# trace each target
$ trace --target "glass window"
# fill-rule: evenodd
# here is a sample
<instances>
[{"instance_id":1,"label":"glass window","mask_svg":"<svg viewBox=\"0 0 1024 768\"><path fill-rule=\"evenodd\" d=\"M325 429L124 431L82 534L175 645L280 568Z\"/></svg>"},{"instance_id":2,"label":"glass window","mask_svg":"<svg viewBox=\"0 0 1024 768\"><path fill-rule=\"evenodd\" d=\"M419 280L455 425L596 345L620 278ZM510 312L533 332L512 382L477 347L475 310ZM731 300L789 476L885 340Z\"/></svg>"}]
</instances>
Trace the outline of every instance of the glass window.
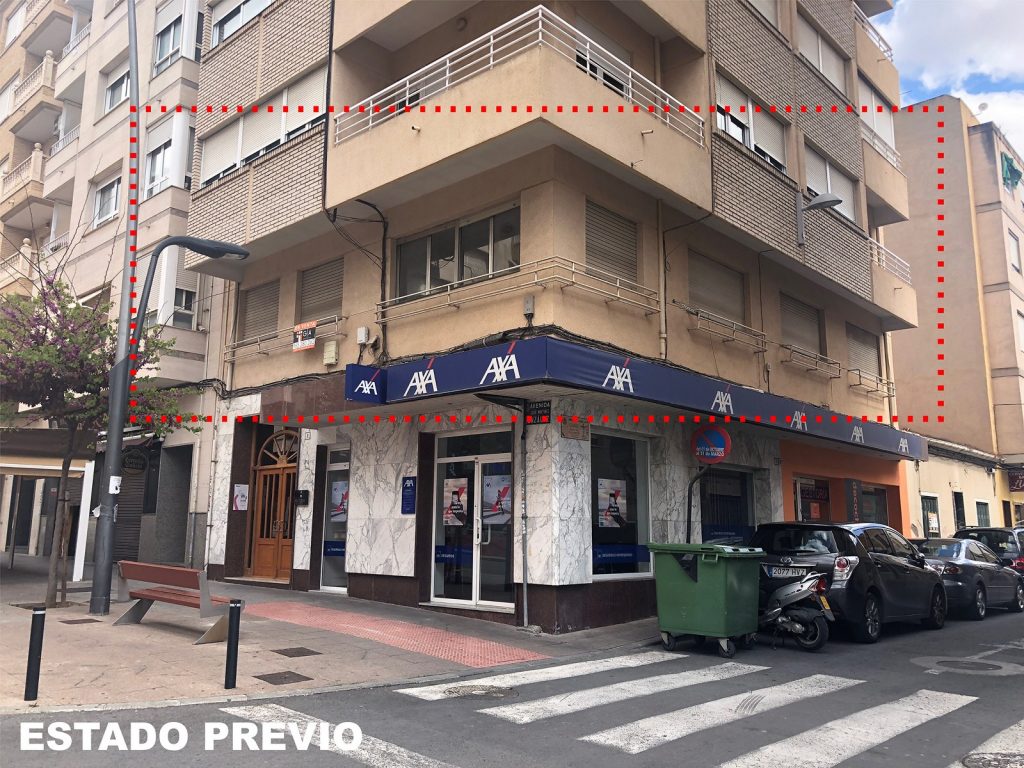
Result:
<instances>
[{"instance_id":1,"label":"glass window","mask_svg":"<svg viewBox=\"0 0 1024 768\"><path fill-rule=\"evenodd\" d=\"M94 225L98 226L117 215L119 204L119 195L121 182L120 177L98 188L95 197L95 206Z\"/></svg>"},{"instance_id":2,"label":"glass window","mask_svg":"<svg viewBox=\"0 0 1024 768\"><path fill-rule=\"evenodd\" d=\"M458 266L456 260L455 244L456 234L454 229L447 229L429 236L430 245L429 260L430 284L431 288L450 284L458 281Z\"/></svg>"},{"instance_id":3,"label":"glass window","mask_svg":"<svg viewBox=\"0 0 1024 768\"><path fill-rule=\"evenodd\" d=\"M347 588L346 554L348 513L349 509L349 465L350 451L332 448L329 452L329 464L325 491L327 496L324 517L323 552L321 583L323 587Z\"/></svg>"},{"instance_id":4,"label":"glass window","mask_svg":"<svg viewBox=\"0 0 1024 768\"><path fill-rule=\"evenodd\" d=\"M492 273L520 266L520 212L518 206L493 217L492 229L493 233L492 264Z\"/></svg>"},{"instance_id":5,"label":"glass window","mask_svg":"<svg viewBox=\"0 0 1024 768\"><path fill-rule=\"evenodd\" d=\"M427 277L427 255L429 251L429 238L420 238L399 245L397 250L398 272L398 295L402 297L420 293L426 290L428 286Z\"/></svg>"},{"instance_id":6,"label":"glass window","mask_svg":"<svg viewBox=\"0 0 1024 768\"><path fill-rule=\"evenodd\" d=\"M999 565L1000 563L999 557L988 548L978 543L973 544L978 547L978 552L982 561L992 564Z\"/></svg>"},{"instance_id":7,"label":"glass window","mask_svg":"<svg viewBox=\"0 0 1024 768\"><path fill-rule=\"evenodd\" d=\"M174 310L171 323L174 327L192 330L194 328L195 320L195 311L194 307L196 295L195 291L176 287L175 294Z\"/></svg>"},{"instance_id":8,"label":"glass window","mask_svg":"<svg viewBox=\"0 0 1024 768\"><path fill-rule=\"evenodd\" d=\"M646 545L649 539L647 443L624 437L593 433L591 440L592 527L593 543L593 575L606 575L650 572L650 557Z\"/></svg>"},{"instance_id":9,"label":"glass window","mask_svg":"<svg viewBox=\"0 0 1024 768\"><path fill-rule=\"evenodd\" d=\"M158 74L163 71L179 58L181 41L182 19L178 17L158 33L156 37L154 57L155 56L154 74Z\"/></svg>"},{"instance_id":10,"label":"glass window","mask_svg":"<svg viewBox=\"0 0 1024 768\"><path fill-rule=\"evenodd\" d=\"M1022 270L1021 259L1021 252L1019 239L1012 231L1008 231L1010 242L1009 256L1011 265L1019 274Z\"/></svg>"},{"instance_id":11,"label":"glass window","mask_svg":"<svg viewBox=\"0 0 1024 768\"><path fill-rule=\"evenodd\" d=\"M257 16L270 5L273 0L245 0L221 14L217 12L217 6L214 7L214 25L211 43L211 47L217 45ZM231 6L230 0L226 0L222 5Z\"/></svg>"},{"instance_id":12,"label":"glass window","mask_svg":"<svg viewBox=\"0 0 1024 768\"><path fill-rule=\"evenodd\" d=\"M841 91L845 93L845 60L838 50L827 41L823 37L803 16L798 16L798 26L799 50L811 63L817 69Z\"/></svg>"},{"instance_id":13,"label":"glass window","mask_svg":"<svg viewBox=\"0 0 1024 768\"><path fill-rule=\"evenodd\" d=\"M856 209L856 182L850 177L835 167L833 163L805 145L806 173L806 188L811 197L828 192L834 193L841 198L842 202L836 206L836 210L852 221L857 222Z\"/></svg>"},{"instance_id":14,"label":"glass window","mask_svg":"<svg viewBox=\"0 0 1024 768\"><path fill-rule=\"evenodd\" d=\"M171 183L168 176L171 142L167 141L159 147L151 152L147 157L146 186L144 191L146 200L159 193Z\"/></svg>"},{"instance_id":15,"label":"glass window","mask_svg":"<svg viewBox=\"0 0 1024 768\"><path fill-rule=\"evenodd\" d=\"M778 170L785 172L785 126L766 110L757 112L753 100L741 89L719 74L717 81L716 93L717 97L716 118L718 128L752 150L760 157Z\"/></svg>"},{"instance_id":16,"label":"glass window","mask_svg":"<svg viewBox=\"0 0 1024 768\"><path fill-rule=\"evenodd\" d=\"M887 531L891 546L895 555L900 557L909 558L915 556L915 549L908 541L894 531Z\"/></svg>"},{"instance_id":17,"label":"glass window","mask_svg":"<svg viewBox=\"0 0 1024 768\"><path fill-rule=\"evenodd\" d=\"M465 280L476 278L487 274L490 267L490 220L482 220L460 228L459 240L461 264L460 279Z\"/></svg>"},{"instance_id":18,"label":"glass window","mask_svg":"<svg viewBox=\"0 0 1024 768\"><path fill-rule=\"evenodd\" d=\"M940 526L938 498L935 496L927 496L921 495L921 503L923 519L923 529L926 536L931 537L941 536Z\"/></svg>"},{"instance_id":19,"label":"glass window","mask_svg":"<svg viewBox=\"0 0 1024 768\"><path fill-rule=\"evenodd\" d=\"M24 27L26 12L26 4L22 3L15 10L7 19L5 39L5 47L10 45L18 36Z\"/></svg>"},{"instance_id":20,"label":"glass window","mask_svg":"<svg viewBox=\"0 0 1024 768\"><path fill-rule=\"evenodd\" d=\"M770 526L759 527L750 541L750 546L760 548L769 554L782 555L822 553L839 553L839 548L832 531L826 528Z\"/></svg>"},{"instance_id":21,"label":"glass window","mask_svg":"<svg viewBox=\"0 0 1024 768\"><path fill-rule=\"evenodd\" d=\"M881 554L892 554L891 545L883 529L870 528L862 532L859 537L862 543L869 552Z\"/></svg>"},{"instance_id":22,"label":"glass window","mask_svg":"<svg viewBox=\"0 0 1024 768\"><path fill-rule=\"evenodd\" d=\"M1024 313L1017 311L1018 333L1018 345L1020 350L1024 352Z\"/></svg>"},{"instance_id":23,"label":"glass window","mask_svg":"<svg viewBox=\"0 0 1024 768\"><path fill-rule=\"evenodd\" d=\"M926 556L935 557L957 559L960 555L961 542L953 540L940 540L930 539L921 542L917 545L917 549Z\"/></svg>"},{"instance_id":24,"label":"glass window","mask_svg":"<svg viewBox=\"0 0 1024 768\"><path fill-rule=\"evenodd\" d=\"M129 94L130 74L127 70L121 74L108 79L108 85L105 92L105 112L109 112L120 103L128 98Z\"/></svg>"},{"instance_id":25,"label":"glass window","mask_svg":"<svg viewBox=\"0 0 1024 768\"><path fill-rule=\"evenodd\" d=\"M989 508L988 502L978 501L976 503L977 525L982 526L986 526L990 525Z\"/></svg>"},{"instance_id":26,"label":"glass window","mask_svg":"<svg viewBox=\"0 0 1024 768\"><path fill-rule=\"evenodd\" d=\"M773 26L778 27L778 10L776 0L750 0L752 5L759 11L764 18L770 22Z\"/></svg>"},{"instance_id":27,"label":"glass window","mask_svg":"<svg viewBox=\"0 0 1024 768\"><path fill-rule=\"evenodd\" d=\"M15 90L19 84L19 80L16 76L0 90L0 122L6 119L12 110L13 104L13 95Z\"/></svg>"},{"instance_id":28,"label":"glass window","mask_svg":"<svg viewBox=\"0 0 1024 768\"><path fill-rule=\"evenodd\" d=\"M895 147L893 114L887 100L878 93L862 76L858 78L862 106L868 107L867 111L861 110L859 112L862 121L870 128L887 144L891 147Z\"/></svg>"}]
</instances>

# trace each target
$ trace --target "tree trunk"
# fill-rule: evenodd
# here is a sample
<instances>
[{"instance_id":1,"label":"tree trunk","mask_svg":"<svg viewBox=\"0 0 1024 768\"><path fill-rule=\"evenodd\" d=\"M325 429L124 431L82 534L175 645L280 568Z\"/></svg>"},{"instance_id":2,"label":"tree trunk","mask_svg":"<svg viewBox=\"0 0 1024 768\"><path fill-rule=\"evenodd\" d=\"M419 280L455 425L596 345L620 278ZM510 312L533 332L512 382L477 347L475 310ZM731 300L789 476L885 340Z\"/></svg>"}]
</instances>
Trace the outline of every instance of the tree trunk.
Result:
<instances>
[{"instance_id":1,"label":"tree trunk","mask_svg":"<svg viewBox=\"0 0 1024 768\"><path fill-rule=\"evenodd\" d=\"M66 491L69 473L74 451L75 438L78 426L76 422L71 422L68 428L68 445L62 464L57 496L58 500L55 511L55 523L53 527L45 603L46 607L51 608L56 606L57 602L58 571L61 561L66 556L62 551L62 546L67 519L68 506L60 503Z\"/></svg>"}]
</instances>

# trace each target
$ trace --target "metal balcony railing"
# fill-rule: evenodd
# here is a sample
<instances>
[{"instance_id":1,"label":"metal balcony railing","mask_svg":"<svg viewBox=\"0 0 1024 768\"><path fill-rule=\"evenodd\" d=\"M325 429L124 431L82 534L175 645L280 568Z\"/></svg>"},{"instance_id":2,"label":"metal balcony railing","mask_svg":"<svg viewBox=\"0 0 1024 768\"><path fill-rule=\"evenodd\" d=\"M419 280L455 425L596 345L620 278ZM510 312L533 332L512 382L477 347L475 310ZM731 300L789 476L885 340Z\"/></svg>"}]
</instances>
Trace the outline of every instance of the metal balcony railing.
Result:
<instances>
[{"instance_id":1,"label":"metal balcony railing","mask_svg":"<svg viewBox=\"0 0 1024 768\"><path fill-rule=\"evenodd\" d=\"M604 84L621 98L657 118L699 146L704 146L704 121L675 98L594 41L543 6L538 6L489 32L362 101L335 117L335 145L374 127L465 81L538 46L549 48Z\"/></svg>"},{"instance_id":2,"label":"metal balcony railing","mask_svg":"<svg viewBox=\"0 0 1024 768\"><path fill-rule=\"evenodd\" d=\"M857 23L864 29L868 36L875 44L889 61L893 61L893 49L883 37L859 6L855 5L855 11Z\"/></svg>"},{"instance_id":3,"label":"metal balcony railing","mask_svg":"<svg viewBox=\"0 0 1024 768\"><path fill-rule=\"evenodd\" d=\"M861 120L862 134L863 138L891 164L898 170L902 172L901 167L901 157L898 151L894 148L869 126Z\"/></svg>"},{"instance_id":4,"label":"metal balcony railing","mask_svg":"<svg viewBox=\"0 0 1024 768\"><path fill-rule=\"evenodd\" d=\"M58 138L50 148L49 153L51 158L79 138L80 129L80 125L68 130Z\"/></svg>"},{"instance_id":5,"label":"metal balcony railing","mask_svg":"<svg viewBox=\"0 0 1024 768\"><path fill-rule=\"evenodd\" d=\"M803 368L807 372L821 373L833 379L841 377L842 366L839 362L826 356L795 345L784 344L780 347L787 355L781 362Z\"/></svg>"},{"instance_id":6,"label":"metal balcony railing","mask_svg":"<svg viewBox=\"0 0 1024 768\"><path fill-rule=\"evenodd\" d=\"M878 375L870 372L859 369L848 369L849 384L851 388L856 388L872 394L880 393L883 397L892 398L895 396L895 386L893 382Z\"/></svg>"},{"instance_id":7,"label":"metal balcony railing","mask_svg":"<svg viewBox=\"0 0 1024 768\"><path fill-rule=\"evenodd\" d=\"M243 359L260 355L266 355L292 348L294 327L290 326L234 342L225 345L225 362L233 362ZM316 335L316 340L335 337L347 337L348 334L342 331L341 326L348 318L343 315L334 315L317 320Z\"/></svg>"},{"instance_id":8,"label":"metal balcony railing","mask_svg":"<svg viewBox=\"0 0 1024 768\"><path fill-rule=\"evenodd\" d=\"M76 33L64 47L62 53L62 59L67 57L71 53L85 40L89 37L91 29L91 23L87 24Z\"/></svg>"},{"instance_id":9,"label":"metal balcony railing","mask_svg":"<svg viewBox=\"0 0 1024 768\"><path fill-rule=\"evenodd\" d=\"M701 308L691 306L677 300L672 300L672 304L684 310L695 318L694 326L690 330L694 332L702 332L719 338L726 342L735 342L753 349L755 353L761 353L767 351L767 339L766 334L751 327Z\"/></svg>"},{"instance_id":10,"label":"metal balcony railing","mask_svg":"<svg viewBox=\"0 0 1024 768\"><path fill-rule=\"evenodd\" d=\"M377 322L383 324L474 302L498 297L511 292L526 291L551 287L559 289L572 288L597 297L607 303L616 302L641 309L648 315L658 311L659 300L657 291L619 277L595 267L583 265L558 256L552 256L468 280L452 283L441 287L380 302L377 306Z\"/></svg>"},{"instance_id":11,"label":"metal balcony railing","mask_svg":"<svg viewBox=\"0 0 1024 768\"><path fill-rule=\"evenodd\" d=\"M47 51L42 62L15 88L13 95L12 110L16 110L38 90L43 87L54 88L55 64L51 52Z\"/></svg>"},{"instance_id":12,"label":"metal balcony railing","mask_svg":"<svg viewBox=\"0 0 1024 768\"><path fill-rule=\"evenodd\" d=\"M909 285L912 285L911 276L911 268L908 262L895 254L886 248L880 243L872 238L868 238L872 257L875 262L883 269L899 278Z\"/></svg>"}]
</instances>

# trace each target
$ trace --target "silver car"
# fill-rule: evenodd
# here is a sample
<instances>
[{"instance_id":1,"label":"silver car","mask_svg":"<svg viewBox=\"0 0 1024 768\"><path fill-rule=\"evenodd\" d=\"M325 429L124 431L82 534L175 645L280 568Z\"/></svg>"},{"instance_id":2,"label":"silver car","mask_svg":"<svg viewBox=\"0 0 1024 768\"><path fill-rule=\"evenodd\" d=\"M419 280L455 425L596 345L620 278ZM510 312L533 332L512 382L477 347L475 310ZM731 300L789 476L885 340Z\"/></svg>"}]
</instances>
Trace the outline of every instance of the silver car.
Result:
<instances>
[{"instance_id":1,"label":"silver car","mask_svg":"<svg viewBox=\"0 0 1024 768\"><path fill-rule=\"evenodd\" d=\"M1013 569L1002 565L998 556L981 542L968 539L918 539L911 541L925 557L928 565L942 576L950 609L964 609L970 617L976 620L984 619L990 606L1004 607L1013 612L1024 612L1024 576Z\"/></svg>"}]
</instances>

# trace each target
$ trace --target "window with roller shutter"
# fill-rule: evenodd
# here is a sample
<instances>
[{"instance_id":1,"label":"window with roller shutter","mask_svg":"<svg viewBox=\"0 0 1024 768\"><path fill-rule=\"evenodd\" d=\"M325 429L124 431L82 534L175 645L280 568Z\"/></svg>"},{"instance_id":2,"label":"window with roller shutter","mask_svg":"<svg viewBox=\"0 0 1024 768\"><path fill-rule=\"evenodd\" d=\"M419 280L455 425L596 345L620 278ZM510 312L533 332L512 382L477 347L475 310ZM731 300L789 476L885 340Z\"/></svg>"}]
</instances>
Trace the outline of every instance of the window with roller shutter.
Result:
<instances>
[{"instance_id":1,"label":"window with roller shutter","mask_svg":"<svg viewBox=\"0 0 1024 768\"><path fill-rule=\"evenodd\" d=\"M240 292L238 314L238 340L243 341L277 332L278 325L279 281L274 281L257 287Z\"/></svg>"},{"instance_id":2,"label":"window with roller shutter","mask_svg":"<svg viewBox=\"0 0 1024 768\"><path fill-rule=\"evenodd\" d=\"M695 308L701 309L742 324L745 320L744 275L737 271L695 252L691 252L689 258L689 304Z\"/></svg>"},{"instance_id":3,"label":"window with roller shutter","mask_svg":"<svg viewBox=\"0 0 1024 768\"><path fill-rule=\"evenodd\" d=\"M760 14L774 26L778 28L778 13L777 0L748 0L760 13Z\"/></svg>"},{"instance_id":4,"label":"window with roller shutter","mask_svg":"<svg viewBox=\"0 0 1024 768\"><path fill-rule=\"evenodd\" d=\"M839 51L820 34L802 15L798 15L798 38L799 52L833 84L842 92L846 93L846 61Z\"/></svg>"},{"instance_id":5,"label":"window with roller shutter","mask_svg":"<svg viewBox=\"0 0 1024 768\"><path fill-rule=\"evenodd\" d=\"M604 278L615 277L634 283L638 282L638 232L636 223L587 199L585 221L585 250L587 267L593 269L595 274Z\"/></svg>"},{"instance_id":6,"label":"window with roller shutter","mask_svg":"<svg viewBox=\"0 0 1024 768\"><path fill-rule=\"evenodd\" d=\"M821 324L821 314L818 309L785 294L780 294L782 339L784 345L797 347L803 350L817 354L824 354L823 334Z\"/></svg>"},{"instance_id":7,"label":"window with roller shutter","mask_svg":"<svg viewBox=\"0 0 1024 768\"><path fill-rule=\"evenodd\" d=\"M813 150L809 146L805 146L805 160L806 186L807 190L812 197L831 192L840 197L841 201L834 209L852 221L857 222L856 187L856 182L840 170L831 162Z\"/></svg>"},{"instance_id":8,"label":"window with roller shutter","mask_svg":"<svg viewBox=\"0 0 1024 768\"><path fill-rule=\"evenodd\" d=\"M344 268L344 259L340 259L303 271L300 276L300 294L298 322L303 323L333 317L341 314L342 304Z\"/></svg>"},{"instance_id":9,"label":"window with roller shutter","mask_svg":"<svg viewBox=\"0 0 1024 768\"><path fill-rule=\"evenodd\" d=\"M772 116L766 108L757 111L757 106L751 97L728 79L719 74L716 83L717 103L716 116L718 128L746 146L771 165L784 174L786 170L785 125Z\"/></svg>"},{"instance_id":10,"label":"window with roller shutter","mask_svg":"<svg viewBox=\"0 0 1024 768\"><path fill-rule=\"evenodd\" d=\"M326 99L326 68L321 68L310 73L288 87L285 94L288 111L285 117L285 128L286 138L290 138L304 130L310 123L323 116ZM322 107L320 112L314 112L313 106Z\"/></svg>"},{"instance_id":11,"label":"window with roller shutter","mask_svg":"<svg viewBox=\"0 0 1024 768\"><path fill-rule=\"evenodd\" d=\"M881 369L878 336L851 324L846 325L850 369L857 369L881 378Z\"/></svg>"}]
</instances>

